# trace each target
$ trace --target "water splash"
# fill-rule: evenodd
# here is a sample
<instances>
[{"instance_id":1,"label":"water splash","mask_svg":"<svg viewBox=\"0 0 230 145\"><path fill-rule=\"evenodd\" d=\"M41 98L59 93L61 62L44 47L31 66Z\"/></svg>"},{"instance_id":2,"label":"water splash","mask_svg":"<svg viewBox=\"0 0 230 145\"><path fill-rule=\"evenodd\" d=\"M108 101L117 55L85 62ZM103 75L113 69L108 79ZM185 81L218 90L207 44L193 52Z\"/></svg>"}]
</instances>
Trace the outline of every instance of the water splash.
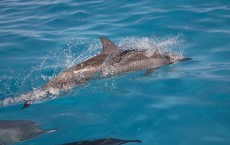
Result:
<instances>
[{"instance_id":1,"label":"water splash","mask_svg":"<svg viewBox=\"0 0 230 145\"><path fill-rule=\"evenodd\" d=\"M67 69L78 63L87 59L95 55L100 53L102 46L98 39L94 39L93 41L89 41L76 39L72 39L68 42L66 42L66 46L62 48L58 48L54 50L49 52L43 59L41 63L36 66L32 67L30 71L19 73L18 74L14 72L10 75L6 75L0 79L0 83L3 84L4 88L0 90L1 97L0 100L5 99L5 101L0 102L0 104L9 104L14 102L18 102L23 100L27 97L32 95L34 97L38 97L38 98L47 92L40 92L40 87L42 86L52 78L58 75L62 71ZM156 50L163 52L167 51L182 55L184 49L177 49L182 47L184 41L181 35L175 36L170 36L162 38L154 37L155 36L149 37L145 37L139 38L129 37L120 41L118 45L120 49L146 49L151 51ZM54 97L59 93L54 91L51 96ZM32 93L26 94L25 96L19 94L24 94L26 90L27 91ZM14 97L20 96L20 99Z\"/></svg>"},{"instance_id":2,"label":"water splash","mask_svg":"<svg viewBox=\"0 0 230 145\"><path fill-rule=\"evenodd\" d=\"M156 56L160 57L155 60L155 61L159 61L161 62L165 57L166 61L168 56L170 57L170 62L177 62L183 58L182 51L183 50L177 49L182 46L183 42L181 35L176 35L178 36L171 37L159 38L155 37L151 37L133 38L134 37L124 39L119 43L119 47L120 51L118 51L112 54L107 58L102 67L101 71L100 76L104 77L111 76L116 74L120 74L126 72L133 70L140 69L139 66L142 66L141 65L137 63L145 63L147 62L141 62L139 61L136 63L131 63L126 67L124 67L123 62L127 61L126 60L126 59L122 59L122 61L118 60L118 55L123 55L124 50L143 50L145 56L149 57ZM124 70L128 68L127 67L130 67L129 71ZM113 65L114 62L119 62L114 64ZM148 68L151 66L147 67Z\"/></svg>"},{"instance_id":3,"label":"water splash","mask_svg":"<svg viewBox=\"0 0 230 145\"><path fill-rule=\"evenodd\" d=\"M72 39L68 42L66 42L66 46L62 48L56 48L55 50L48 52L39 65L34 66L29 70L24 71L24 70L20 72L20 70L15 70L8 74L3 75L0 79L0 84L5 87L0 88L0 105L5 105L22 101L27 99L31 96L36 97L40 97L45 95L43 94L48 92L41 91L40 88L51 79L56 76L62 71L67 69L78 63L87 59L92 56L98 54L95 52L100 52L101 45L97 39L90 41L76 39ZM49 97L55 97L58 93L58 91L49 90ZM30 93L23 94L27 92Z\"/></svg>"},{"instance_id":4,"label":"water splash","mask_svg":"<svg viewBox=\"0 0 230 145\"><path fill-rule=\"evenodd\" d=\"M129 49L140 49L155 50L168 51L172 51L175 53L182 53L183 51L181 48L184 44L185 41L182 35L180 34L179 34L175 36L155 37L157 36L147 37L136 38L134 37L128 37L124 39L119 42L119 46L120 48Z\"/></svg>"}]
</instances>

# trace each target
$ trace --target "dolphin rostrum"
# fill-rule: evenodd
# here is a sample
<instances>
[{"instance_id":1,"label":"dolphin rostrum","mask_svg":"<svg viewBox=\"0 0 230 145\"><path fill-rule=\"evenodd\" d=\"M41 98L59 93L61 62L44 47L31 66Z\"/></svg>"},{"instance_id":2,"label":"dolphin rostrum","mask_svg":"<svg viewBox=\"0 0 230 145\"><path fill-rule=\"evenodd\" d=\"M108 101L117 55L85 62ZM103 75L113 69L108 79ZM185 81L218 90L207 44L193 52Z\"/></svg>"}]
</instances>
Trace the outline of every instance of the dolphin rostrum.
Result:
<instances>
[{"instance_id":1,"label":"dolphin rostrum","mask_svg":"<svg viewBox=\"0 0 230 145\"><path fill-rule=\"evenodd\" d=\"M89 58L89 59L78 64L72 67L61 73L57 76L53 78L42 88L26 94L24 94L18 97L8 98L7 98L1 102L2 105L7 104L15 103L17 102L24 101L25 102L23 107L21 108L23 109L27 107L34 101L38 100L38 101L42 100L47 99L47 97L58 94L58 92L66 90L85 83L95 76L95 75L100 69L105 60L110 54L114 52L118 49L113 42L104 37L100 37L103 47L102 53L93 57Z\"/></svg>"},{"instance_id":2,"label":"dolphin rostrum","mask_svg":"<svg viewBox=\"0 0 230 145\"><path fill-rule=\"evenodd\" d=\"M141 143L141 141L139 140L124 140L112 138L108 138L104 139L101 139L89 141L89 140L79 142L75 142L64 144L62 145L121 145L127 143L135 143L133 142L137 143Z\"/></svg>"},{"instance_id":3,"label":"dolphin rostrum","mask_svg":"<svg viewBox=\"0 0 230 145\"><path fill-rule=\"evenodd\" d=\"M55 131L57 131L53 129L51 130L43 130L38 123L34 122L35 121L19 120L0 120L0 145L2 145L14 143L31 139L39 135L45 134L46 133L50 133Z\"/></svg>"},{"instance_id":4,"label":"dolphin rostrum","mask_svg":"<svg viewBox=\"0 0 230 145\"><path fill-rule=\"evenodd\" d=\"M91 79L98 73L98 77L107 77L121 74L139 70L147 70L144 76L151 74L153 70L154 70L160 67L182 61L190 60L192 58L186 58L180 57L172 53L167 51L163 52L155 49L151 50L145 49L122 49L117 46L110 40L104 37L100 37L103 46L103 50L101 54L97 55L70 68L60 74L52 79L42 88L17 97L3 100L2 104L13 103L21 101L25 101L23 108L28 107L32 101L47 99L49 95L50 96L58 94L56 92L67 90L75 86L83 84L87 82Z\"/></svg>"}]
</instances>

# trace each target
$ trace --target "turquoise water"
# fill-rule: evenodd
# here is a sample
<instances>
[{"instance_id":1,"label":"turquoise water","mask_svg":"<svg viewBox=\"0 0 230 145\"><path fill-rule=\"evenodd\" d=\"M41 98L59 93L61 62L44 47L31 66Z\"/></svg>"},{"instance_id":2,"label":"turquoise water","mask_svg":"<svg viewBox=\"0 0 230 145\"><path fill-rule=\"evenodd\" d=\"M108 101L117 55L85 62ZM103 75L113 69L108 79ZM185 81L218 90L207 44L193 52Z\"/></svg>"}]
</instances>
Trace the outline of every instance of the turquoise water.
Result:
<instances>
[{"instance_id":1,"label":"turquoise water","mask_svg":"<svg viewBox=\"0 0 230 145\"><path fill-rule=\"evenodd\" d=\"M193 60L161 68L155 71L149 76L143 77L144 71L140 71L115 77L98 80L93 80L88 84L76 88L63 94L59 98L41 103L31 105L28 109L20 110L21 103L0 108L0 119L8 119L12 120L25 119L39 122L45 129L58 128L57 132L40 136L27 142L18 143L18 145L28 144L35 145L55 145L80 140L104 138L109 137L125 139L140 139L143 145L230 145L230 37L230 2L226 0L213 1L203 0L157 0L153 1L147 0L142 1L132 0L109 1L103 0L60 0L56 1L46 0L34 1L6 0L0 2L0 98L2 99L22 94L42 86L53 76L69 67L94 55L101 51L101 44L97 37L106 36L120 46L135 44L145 48L152 46L171 50L185 56L192 57Z\"/></svg>"}]
</instances>

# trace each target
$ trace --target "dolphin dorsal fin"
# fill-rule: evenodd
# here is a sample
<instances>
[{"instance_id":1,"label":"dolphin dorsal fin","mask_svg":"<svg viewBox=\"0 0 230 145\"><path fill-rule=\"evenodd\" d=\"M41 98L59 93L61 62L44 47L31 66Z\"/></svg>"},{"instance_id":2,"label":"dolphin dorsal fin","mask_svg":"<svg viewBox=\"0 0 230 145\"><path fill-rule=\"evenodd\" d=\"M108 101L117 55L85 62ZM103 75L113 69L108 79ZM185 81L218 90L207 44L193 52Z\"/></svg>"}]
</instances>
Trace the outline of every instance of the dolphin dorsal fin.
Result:
<instances>
[{"instance_id":1,"label":"dolphin dorsal fin","mask_svg":"<svg viewBox=\"0 0 230 145\"><path fill-rule=\"evenodd\" d=\"M100 37L99 39L101 40L103 46L103 50L102 53L105 54L109 54L114 52L118 50L118 48L113 42L108 39L104 37Z\"/></svg>"}]
</instances>

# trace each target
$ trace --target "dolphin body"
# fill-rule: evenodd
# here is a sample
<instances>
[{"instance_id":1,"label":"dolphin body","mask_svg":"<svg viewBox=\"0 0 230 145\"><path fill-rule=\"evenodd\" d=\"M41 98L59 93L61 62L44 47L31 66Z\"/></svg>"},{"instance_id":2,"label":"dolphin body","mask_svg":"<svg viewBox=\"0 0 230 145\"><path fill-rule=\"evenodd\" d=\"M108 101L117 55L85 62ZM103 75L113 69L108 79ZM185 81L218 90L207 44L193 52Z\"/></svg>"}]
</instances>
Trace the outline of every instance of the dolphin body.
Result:
<instances>
[{"instance_id":1,"label":"dolphin body","mask_svg":"<svg viewBox=\"0 0 230 145\"><path fill-rule=\"evenodd\" d=\"M133 142L137 143L141 143L141 141L139 140L124 140L112 138L108 138L104 139L101 139L89 141L89 140L79 142L75 142L64 144L62 145L121 145L127 143L135 143Z\"/></svg>"},{"instance_id":2,"label":"dolphin body","mask_svg":"<svg viewBox=\"0 0 230 145\"><path fill-rule=\"evenodd\" d=\"M102 37L100 37L103 47L103 49L102 53L85 61L80 63L65 71L56 77L52 79L46 84L44 88L41 89L46 90L50 90L48 89L53 88L61 90L66 90L75 86L80 85L86 82L95 76L95 75L100 69L105 60L109 55L117 50L117 49L113 43L114 42L112 42L106 38Z\"/></svg>"},{"instance_id":3,"label":"dolphin body","mask_svg":"<svg viewBox=\"0 0 230 145\"><path fill-rule=\"evenodd\" d=\"M4 145L13 143L27 140L31 139L39 135L45 134L46 133L50 133L55 131L57 131L53 129L51 130L43 130L38 123L32 121L22 120L0 120L0 145Z\"/></svg>"},{"instance_id":4,"label":"dolphin body","mask_svg":"<svg viewBox=\"0 0 230 145\"><path fill-rule=\"evenodd\" d=\"M151 74L153 70L160 67L182 61L190 60L192 58L183 58L176 55L170 52L161 52L156 50L134 49L121 49L108 39L104 37L100 37L103 46L103 50L101 54L97 55L70 68L60 74L52 79L42 88L38 90L33 91L15 98L6 99L2 102L15 103L21 101L25 101L24 105L22 109L28 107L32 101L47 99L48 95L58 95L55 93L62 91L67 90L75 86L83 84L87 82L91 79L97 74L99 78L107 77L121 74L139 70L147 70L144 76Z\"/></svg>"},{"instance_id":5,"label":"dolphin body","mask_svg":"<svg viewBox=\"0 0 230 145\"><path fill-rule=\"evenodd\" d=\"M192 58L183 58L176 55L170 52L161 52L158 50L150 50L140 49L142 50L134 49L130 49L126 50L121 50L117 51L111 55L103 66L101 70L99 75L102 77L106 77L130 72L140 70L147 70L144 75L145 76L150 74L156 69L160 67L175 63L177 62L190 60Z\"/></svg>"},{"instance_id":6,"label":"dolphin body","mask_svg":"<svg viewBox=\"0 0 230 145\"><path fill-rule=\"evenodd\" d=\"M109 55L117 50L117 48L111 41L104 37L100 37L103 47L102 53L93 57L74 66L61 73L57 76L53 78L42 88L26 94L24 94L18 97L11 98L7 98L1 102L4 106L4 104L9 104L18 102L23 101L25 102L23 107L21 108L23 109L27 107L34 101L40 101L46 99L50 96L57 95L60 91L64 91L74 87L85 83L95 76L95 75L100 69L105 60Z\"/></svg>"}]
</instances>

